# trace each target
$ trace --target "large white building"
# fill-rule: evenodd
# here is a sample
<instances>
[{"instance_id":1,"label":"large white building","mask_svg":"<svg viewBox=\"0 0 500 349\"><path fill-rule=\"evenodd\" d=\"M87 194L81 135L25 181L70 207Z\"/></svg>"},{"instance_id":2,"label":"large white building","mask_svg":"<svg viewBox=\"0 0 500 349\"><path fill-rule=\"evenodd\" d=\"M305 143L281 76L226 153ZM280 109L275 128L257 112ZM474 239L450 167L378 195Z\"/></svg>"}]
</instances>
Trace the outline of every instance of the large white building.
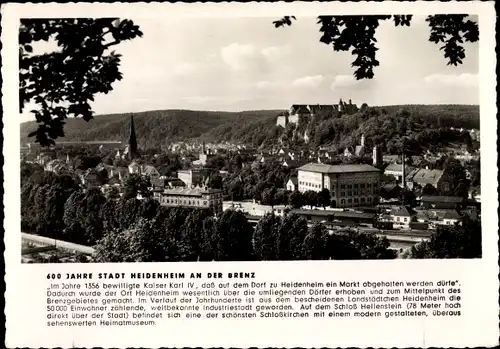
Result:
<instances>
[{"instance_id":1,"label":"large white building","mask_svg":"<svg viewBox=\"0 0 500 349\"><path fill-rule=\"evenodd\" d=\"M310 190L319 192L325 189L329 189L333 205L339 207L371 206L378 203L379 199L380 175L380 170L370 165L364 164L342 165L330 165L314 163L310 163L303 166L298 169L298 191L305 192Z\"/></svg>"},{"instance_id":2,"label":"large white building","mask_svg":"<svg viewBox=\"0 0 500 349\"><path fill-rule=\"evenodd\" d=\"M154 198L159 201L160 204L164 206L175 207L187 207L203 209L211 209L214 214L218 214L222 212L223 208L223 198L222 191L217 189L201 188L195 188L191 189L187 188L171 188L163 191L154 193Z\"/></svg>"}]
</instances>

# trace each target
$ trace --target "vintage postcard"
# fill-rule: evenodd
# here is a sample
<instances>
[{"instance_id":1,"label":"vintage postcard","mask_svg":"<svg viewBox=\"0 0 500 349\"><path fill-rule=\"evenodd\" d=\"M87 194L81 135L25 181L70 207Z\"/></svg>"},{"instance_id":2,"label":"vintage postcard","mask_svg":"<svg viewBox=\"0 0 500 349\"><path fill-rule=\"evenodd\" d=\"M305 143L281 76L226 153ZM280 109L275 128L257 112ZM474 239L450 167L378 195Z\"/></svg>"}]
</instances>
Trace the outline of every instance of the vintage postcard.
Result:
<instances>
[{"instance_id":1,"label":"vintage postcard","mask_svg":"<svg viewBox=\"0 0 500 349\"><path fill-rule=\"evenodd\" d=\"M3 118L6 347L469 347L498 345L498 230L495 17L493 2L381 2L288 3L104 4L2 4L2 90Z\"/></svg>"}]
</instances>

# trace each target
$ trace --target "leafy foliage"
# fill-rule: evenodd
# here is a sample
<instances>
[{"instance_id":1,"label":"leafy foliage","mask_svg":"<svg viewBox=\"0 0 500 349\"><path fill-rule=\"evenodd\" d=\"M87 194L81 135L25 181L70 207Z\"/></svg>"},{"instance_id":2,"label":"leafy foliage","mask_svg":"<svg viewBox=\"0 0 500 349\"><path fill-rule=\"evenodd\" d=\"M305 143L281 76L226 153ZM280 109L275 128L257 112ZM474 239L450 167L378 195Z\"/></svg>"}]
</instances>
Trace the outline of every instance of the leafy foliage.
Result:
<instances>
[{"instance_id":1,"label":"leafy foliage","mask_svg":"<svg viewBox=\"0 0 500 349\"><path fill-rule=\"evenodd\" d=\"M165 261L167 254L168 242L164 234L149 220L141 219L130 228L124 231L112 231L107 233L98 243L95 248L96 252L94 257L96 262L154 262Z\"/></svg>"},{"instance_id":2,"label":"leafy foliage","mask_svg":"<svg viewBox=\"0 0 500 349\"><path fill-rule=\"evenodd\" d=\"M277 243L276 245L278 228L281 223L281 218L272 214L268 214L260 219L256 227L253 235L255 255L257 260L278 260L277 251Z\"/></svg>"},{"instance_id":3,"label":"leafy foliage","mask_svg":"<svg viewBox=\"0 0 500 349\"><path fill-rule=\"evenodd\" d=\"M433 233L429 241L422 242L412 247L404 257L420 259L427 258L436 258L440 259L447 258L481 258L482 254L482 245L481 220L474 221L465 216L462 225L457 225L449 227L438 227L435 233Z\"/></svg>"},{"instance_id":4,"label":"leafy foliage","mask_svg":"<svg viewBox=\"0 0 500 349\"><path fill-rule=\"evenodd\" d=\"M19 34L19 51L20 79L19 92L21 113L26 103L35 103L37 107L31 111L39 124L38 129L28 136L36 136L36 141L43 145L54 145L54 139L64 136L63 127L68 116L80 117L87 122L94 117L90 104L96 94L110 92L115 81L123 79L119 71L120 55L113 52L109 52L109 48L122 42L142 36L142 32L132 21L113 18L102 18L98 19L82 18L79 19L21 19ZM58 50L50 53L33 54L33 45L41 41L57 43Z\"/></svg>"},{"instance_id":5,"label":"leafy foliage","mask_svg":"<svg viewBox=\"0 0 500 349\"><path fill-rule=\"evenodd\" d=\"M370 79L374 77L374 68L380 64L376 57L377 48L375 34L381 21L393 19L395 26L411 26L412 15L369 15L367 16L318 16L318 22L321 34L320 42L332 46L334 51L350 51L356 57L352 64L355 68L354 75L357 80L364 79ZM477 42L479 38L479 31L477 23L469 19L469 15L456 14L448 15L431 15L425 18L430 28L429 42L443 45L439 47L443 52L448 65L461 65L465 56L464 42ZM281 19L273 22L275 27L290 26L295 18L294 16L285 16Z\"/></svg>"},{"instance_id":6,"label":"leafy foliage","mask_svg":"<svg viewBox=\"0 0 500 349\"><path fill-rule=\"evenodd\" d=\"M213 237L216 248L214 252L215 259L219 261L249 261L254 259L253 252L252 241L253 229L242 212L231 210L226 210L216 222L213 227Z\"/></svg>"},{"instance_id":7,"label":"leafy foliage","mask_svg":"<svg viewBox=\"0 0 500 349\"><path fill-rule=\"evenodd\" d=\"M151 186L150 180L148 178L135 173L128 176L124 184L124 198L128 199L137 197L138 193L143 197L147 197L151 196L151 192L147 189Z\"/></svg>"}]
</instances>

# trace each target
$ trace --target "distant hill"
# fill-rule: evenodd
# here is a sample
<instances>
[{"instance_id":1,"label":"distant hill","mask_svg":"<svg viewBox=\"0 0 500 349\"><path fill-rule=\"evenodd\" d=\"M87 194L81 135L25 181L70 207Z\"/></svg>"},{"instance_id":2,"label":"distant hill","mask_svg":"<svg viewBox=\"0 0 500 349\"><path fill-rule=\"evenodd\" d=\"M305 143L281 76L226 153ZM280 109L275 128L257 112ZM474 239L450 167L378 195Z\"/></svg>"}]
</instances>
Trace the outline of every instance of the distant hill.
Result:
<instances>
[{"instance_id":1,"label":"distant hill","mask_svg":"<svg viewBox=\"0 0 500 349\"><path fill-rule=\"evenodd\" d=\"M238 125L247 125L260 122L274 124L277 116L282 111L278 110L267 110L235 112L198 111L184 110L156 110L136 113L97 115L89 123L79 118L68 119L64 128L65 136L61 141L84 141L103 140L124 141L128 139L128 129L130 117L133 114L139 146L143 148L158 147L174 141L197 138L213 130L223 130L227 127L234 127L238 129ZM27 135L38 127L35 121L21 123L21 143L33 141ZM217 131L215 137L222 136ZM207 139L214 140L209 135Z\"/></svg>"},{"instance_id":2,"label":"distant hill","mask_svg":"<svg viewBox=\"0 0 500 349\"><path fill-rule=\"evenodd\" d=\"M158 148L173 141L193 139L210 142L225 141L258 145L276 143L285 131L276 125L276 118L284 110L268 110L233 112L177 110L158 110L137 113L133 113L140 148ZM312 130L312 140L316 145L325 144L338 144L342 146L353 144L361 133L372 135L383 134L387 138L392 137L408 126L402 125L409 114L414 121L409 125L420 124L419 128L426 127L433 128L448 127L479 128L479 106L469 105L396 105L371 107L367 112L361 112L336 119L311 120L307 125L299 125L301 134L306 129ZM128 136L128 126L131 113L99 115L89 122L79 119L68 119L65 128L65 137L60 141L91 141L95 140L126 141ZM21 124L21 142L31 142L27 135L38 126L34 121Z\"/></svg>"}]
</instances>

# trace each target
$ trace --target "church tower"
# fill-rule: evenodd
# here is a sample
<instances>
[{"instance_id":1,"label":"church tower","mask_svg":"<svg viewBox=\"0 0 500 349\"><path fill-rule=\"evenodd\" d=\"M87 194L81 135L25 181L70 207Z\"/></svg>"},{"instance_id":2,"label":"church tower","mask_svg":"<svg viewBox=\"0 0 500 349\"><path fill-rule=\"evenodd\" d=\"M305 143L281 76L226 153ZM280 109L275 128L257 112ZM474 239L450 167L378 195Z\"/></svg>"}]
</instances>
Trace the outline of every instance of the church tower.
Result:
<instances>
[{"instance_id":1,"label":"church tower","mask_svg":"<svg viewBox=\"0 0 500 349\"><path fill-rule=\"evenodd\" d=\"M134 122L133 115L131 115L130 122L130 127L128 145L128 151L129 159L132 160L137 157L138 153L137 152L137 142Z\"/></svg>"}]
</instances>

